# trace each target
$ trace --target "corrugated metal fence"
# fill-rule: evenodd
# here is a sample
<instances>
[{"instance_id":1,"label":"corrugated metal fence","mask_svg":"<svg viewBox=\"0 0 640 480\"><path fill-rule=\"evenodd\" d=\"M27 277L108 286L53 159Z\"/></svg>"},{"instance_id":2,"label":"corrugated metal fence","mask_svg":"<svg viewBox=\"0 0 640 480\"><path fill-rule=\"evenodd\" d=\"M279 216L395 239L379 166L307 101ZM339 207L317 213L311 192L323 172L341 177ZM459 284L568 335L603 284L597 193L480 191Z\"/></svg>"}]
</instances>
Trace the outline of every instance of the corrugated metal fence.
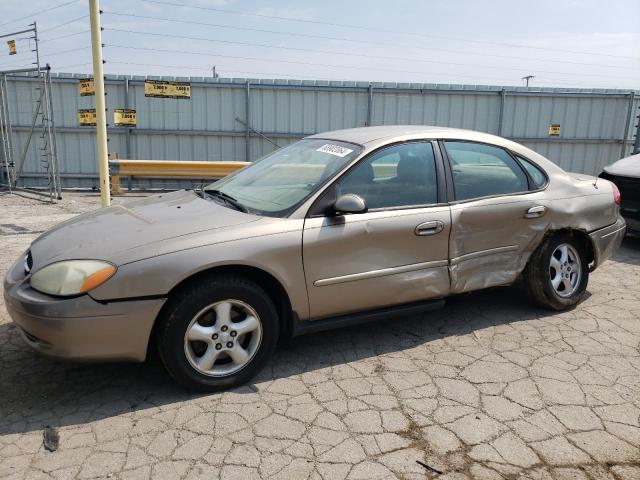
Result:
<instances>
[{"instance_id":1,"label":"corrugated metal fence","mask_svg":"<svg viewBox=\"0 0 640 480\"><path fill-rule=\"evenodd\" d=\"M567 170L594 174L604 166L630 153L636 136L636 117L640 103L640 92L605 90L382 83L154 77L148 79L191 81L191 99L171 99L149 98L144 95L144 77L106 76L108 118L112 121L114 108L128 108L137 110L137 128L109 127L109 150L122 158L163 160L253 160L306 135L329 130L370 125L395 124L422 124L465 128L497 134L520 142L543 154ZM78 75L53 75L52 95L60 170L64 187L92 187L97 185L97 174L94 127L78 127L77 110L94 106L94 98L79 96ZM25 77L9 76L8 101L14 136L14 151L22 151L37 94L35 82ZM28 186L44 185L36 145L30 148L22 176ZM172 187L177 183L161 180L142 180L137 186ZM560 136L549 136L550 124L560 124Z\"/></svg>"}]
</instances>

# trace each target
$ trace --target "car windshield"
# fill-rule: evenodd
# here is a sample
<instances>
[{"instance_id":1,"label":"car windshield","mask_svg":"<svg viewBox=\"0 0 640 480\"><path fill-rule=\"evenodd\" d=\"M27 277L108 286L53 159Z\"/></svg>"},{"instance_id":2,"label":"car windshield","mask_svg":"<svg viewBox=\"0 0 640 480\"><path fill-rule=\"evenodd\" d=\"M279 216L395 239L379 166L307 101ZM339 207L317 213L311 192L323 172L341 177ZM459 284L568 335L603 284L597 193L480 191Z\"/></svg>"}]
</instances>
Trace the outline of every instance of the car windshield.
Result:
<instances>
[{"instance_id":1,"label":"car windshield","mask_svg":"<svg viewBox=\"0 0 640 480\"><path fill-rule=\"evenodd\" d=\"M320 187L325 181L351 161L360 153L361 148L354 144L332 140L316 139L306 139L287 146L268 155L237 172L206 187L206 191L229 198L242 208L251 212L271 216L282 216L286 215Z\"/></svg>"}]
</instances>

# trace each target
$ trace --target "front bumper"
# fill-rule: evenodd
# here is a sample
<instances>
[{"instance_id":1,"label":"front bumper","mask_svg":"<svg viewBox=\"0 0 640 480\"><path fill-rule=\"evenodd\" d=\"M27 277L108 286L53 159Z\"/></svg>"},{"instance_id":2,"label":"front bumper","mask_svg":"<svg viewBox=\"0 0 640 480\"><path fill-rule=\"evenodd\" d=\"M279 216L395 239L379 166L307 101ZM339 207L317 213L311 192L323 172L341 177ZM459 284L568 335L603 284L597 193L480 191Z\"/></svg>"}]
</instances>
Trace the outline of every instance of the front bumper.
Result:
<instances>
[{"instance_id":1,"label":"front bumper","mask_svg":"<svg viewBox=\"0 0 640 480\"><path fill-rule=\"evenodd\" d=\"M130 301L98 302L87 295L71 298L56 298L37 292L31 288L22 268L22 262L18 262L6 275L4 283L4 297L7 310L14 323L19 327L27 344L40 353L53 357L85 361L108 361L112 360L135 361L144 361L153 324L166 299L160 298Z\"/></svg>"},{"instance_id":2,"label":"front bumper","mask_svg":"<svg viewBox=\"0 0 640 480\"><path fill-rule=\"evenodd\" d=\"M594 263L592 269L596 268L613 255L619 247L625 235L626 227L625 220L619 216L617 221L612 225L595 231L589 234L593 248L594 254Z\"/></svg>"}]
</instances>

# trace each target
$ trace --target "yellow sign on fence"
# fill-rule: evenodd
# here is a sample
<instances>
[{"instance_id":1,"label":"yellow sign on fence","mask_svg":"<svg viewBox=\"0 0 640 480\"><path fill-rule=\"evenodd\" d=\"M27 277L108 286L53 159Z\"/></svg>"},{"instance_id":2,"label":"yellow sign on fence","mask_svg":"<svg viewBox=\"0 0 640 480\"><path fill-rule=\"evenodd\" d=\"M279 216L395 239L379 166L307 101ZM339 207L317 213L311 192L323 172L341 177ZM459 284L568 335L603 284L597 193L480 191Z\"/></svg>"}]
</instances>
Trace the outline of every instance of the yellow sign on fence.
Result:
<instances>
[{"instance_id":1,"label":"yellow sign on fence","mask_svg":"<svg viewBox=\"0 0 640 480\"><path fill-rule=\"evenodd\" d=\"M135 127L137 123L136 114L136 110L126 109L114 109L114 126L131 126Z\"/></svg>"},{"instance_id":2,"label":"yellow sign on fence","mask_svg":"<svg viewBox=\"0 0 640 480\"><path fill-rule=\"evenodd\" d=\"M79 88L80 96L91 96L95 95L95 87L93 78L83 79L79 80Z\"/></svg>"},{"instance_id":3,"label":"yellow sign on fence","mask_svg":"<svg viewBox=\"0 0 640 480\"><path fill-rule=\"evenodd\" d=\"M80 126L96 126L96 109L79 109L78 112L78 121Z\"/></svg>"},{"instance_id":4,"label":"yellow sign on fence","mask_svg":"<svg viewBox=\"0 0 640 480\"><path fill-rule=\"evenodd\" d=\"M9 51L9 55L13 55L17 54L17 51L16 44L15 40L8 40L7 43Z\"/></svg>"},{"instance_id":5,"label":"yellow sign on fence","mask_svg":"<svg viewBox=\"0 0 640 480\"><path fill-rule=\"evenodd\" d=\"M190 92L191 87L189 82L173 82L173 94L174 98L183 98L190 99Z\"/></svg>"},{"instance_id":6,"label":"yellow sign on fence","mask_svg":"<svg viewBox=\"0 0 640 480\"><path fill-rule=\"evenodd\" d=\"M146 80L144 84L145 97L166 98L190 99L190 89L191 87L189 82L172 82L164 81Z\"/></svg>"},{"instance_id":7,"label":"yellow sign on fence","mask_svg":"<svg viewBox=\"0 0 640 480\"><path fill-rule=\"evenodd\" d=\"M561 125L559 124L551 124L549 127L548 135L551 136L559 136L560 134Z\"/></svg>"}]
</instances>

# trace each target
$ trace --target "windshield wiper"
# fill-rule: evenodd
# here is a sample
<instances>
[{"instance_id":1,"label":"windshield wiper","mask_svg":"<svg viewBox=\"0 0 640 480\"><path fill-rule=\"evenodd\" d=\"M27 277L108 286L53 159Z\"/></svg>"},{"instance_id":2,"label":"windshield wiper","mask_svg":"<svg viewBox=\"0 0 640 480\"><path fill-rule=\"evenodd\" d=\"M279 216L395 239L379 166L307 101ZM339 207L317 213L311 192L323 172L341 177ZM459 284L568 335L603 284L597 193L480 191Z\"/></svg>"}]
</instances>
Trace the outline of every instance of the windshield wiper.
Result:
<instances>
[{"instance_id":1,"label":"windshield wiper","mask_svg":"<svg viewBox=\"0 0 640 480\"><path fill-rule=\"evenodd\" d=\"M232 206L238 210L242 212L247 213L249 209L242 204L233 197L219 190L215 189L203 189L202 191L207 194L214 197L222 199L226 203Z\"/></svg>"}]
</instances>

